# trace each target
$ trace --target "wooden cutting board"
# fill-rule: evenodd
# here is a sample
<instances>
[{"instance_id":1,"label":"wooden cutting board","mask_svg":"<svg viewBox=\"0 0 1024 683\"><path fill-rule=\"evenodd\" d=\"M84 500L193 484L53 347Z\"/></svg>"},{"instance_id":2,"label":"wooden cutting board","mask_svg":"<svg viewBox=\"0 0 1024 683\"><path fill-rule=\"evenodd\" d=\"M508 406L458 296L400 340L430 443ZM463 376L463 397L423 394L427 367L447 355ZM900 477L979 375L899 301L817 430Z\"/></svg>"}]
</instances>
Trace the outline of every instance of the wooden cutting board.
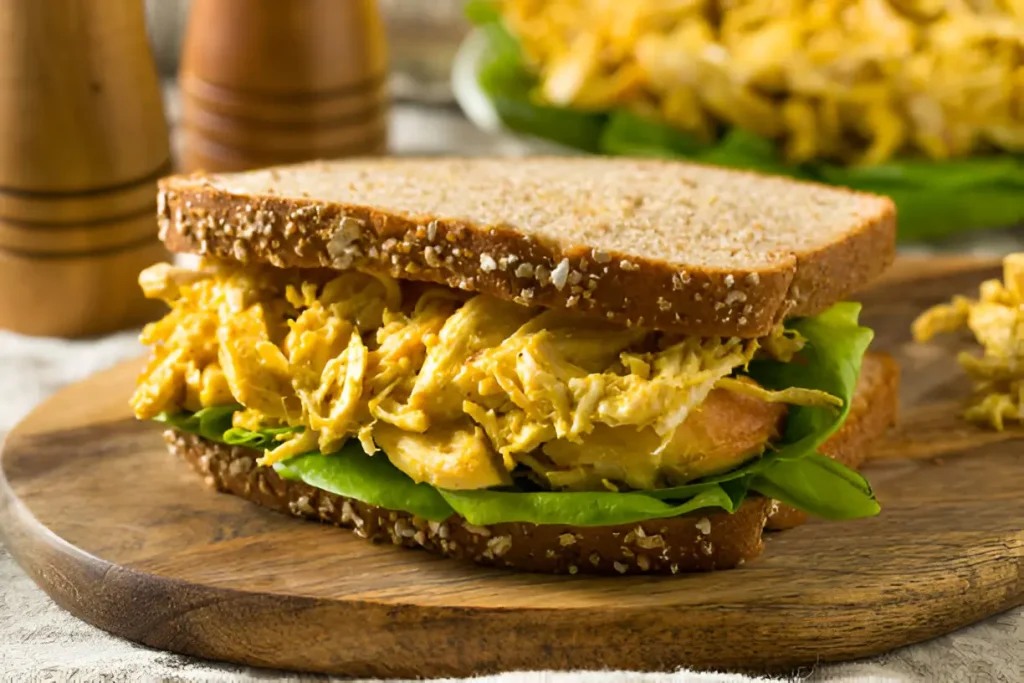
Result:
<instances>
[{"instance_id":1,"label":"wooden cutting board","mask_svg":"<svg viewBox=\"0 0 1024 683\"><path fill-rule=\"evenodd\" d=\"M911 345L908 328L916 312L955 293L972 293L980 281L999 272L990 261L902 261L881 286L865 296L865 319L878 332L876 347L894 353L904 366L902 423L866 470L885 509L875 518L843 523L818 523L770 535L763 557L736 570L700 575L622 578L553 577L474 568L414 551L369 544L340 530L294 519L206 489L191 471L166 453L155 425L134 422L126 404L140 362L130 362L64 390L45 403L9 435L0 460L0 519L5 543L24 569L60 606L108 631L157 648L239 663L361 676L445 676L527 668L668 670L677 667L765 670L867 656L948 632L1024 602L1024 454L1012 435L980 431L958 421L959 401L968 388L954 361L955 346Z\"/></svg>"}]
</instances>

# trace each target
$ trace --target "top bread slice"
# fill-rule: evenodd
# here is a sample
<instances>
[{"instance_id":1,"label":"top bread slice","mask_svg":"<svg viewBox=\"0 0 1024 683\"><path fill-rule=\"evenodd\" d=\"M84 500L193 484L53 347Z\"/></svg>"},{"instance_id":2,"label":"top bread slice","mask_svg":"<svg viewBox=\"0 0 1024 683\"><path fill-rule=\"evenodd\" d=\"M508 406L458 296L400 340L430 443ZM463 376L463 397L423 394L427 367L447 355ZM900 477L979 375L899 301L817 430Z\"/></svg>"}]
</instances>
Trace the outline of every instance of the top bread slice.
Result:
<instances>
[{"instance_id":1,"label":"top bread slice","mask_svg":"<svg viewBox=\"0 0 1024 683\"><path fill-rule=\"evenodd\" d=\"M895 249L895 208L889 199L809 183L679 162L592 157L363 159L310 163L235 174L172 176L161 181L157 206L161 237L171 250L283 267L356 268L383 271L402 278L436 282L523 303L564 308L621 323L700 336L758 337L787 316L815 314L871 282L893 261Z\"/></svg>"}]
</instances>

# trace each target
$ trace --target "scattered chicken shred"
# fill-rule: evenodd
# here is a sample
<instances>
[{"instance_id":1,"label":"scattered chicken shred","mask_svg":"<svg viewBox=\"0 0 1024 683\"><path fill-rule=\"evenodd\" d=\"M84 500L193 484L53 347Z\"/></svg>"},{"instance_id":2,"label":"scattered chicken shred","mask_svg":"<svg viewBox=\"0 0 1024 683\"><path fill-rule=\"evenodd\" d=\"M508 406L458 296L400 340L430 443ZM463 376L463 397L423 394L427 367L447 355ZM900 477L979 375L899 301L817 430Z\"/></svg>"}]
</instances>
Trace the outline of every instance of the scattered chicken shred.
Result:
<instances>
[{"instance_id":1,"label":"scattered chicken shred","mask_svg":"<svg viewBox=\"0 0 1024 683\"><path fill-rule=\"evenodd\" d=\"M967 352L960 353L957 360L974 382L975 398L965 414L966 419L1003 431L1007 421L1024 421L1024 252L1007 256L1004 260L1004 281L990 280L982 283L978 301L956 295L949 304L941 304L926 311L914 321L912 331L916 341L926 341L938 334L953 332L966 328L970 330L983 348L983 355L979 357Z\"/></svg>"},{"instance_id":2,"label":"scattered chicken shred","mask_svg":"<svg viewBox=\"0 0 1024 683\"><path fill-rule=\"evenodd\" d=\"M777 435L786 404L839 405L841 400L819 391L773 392L732 376L758 353L789 359L804 342L780 327L764 340L677 337L418 283L400 283L386 276L357 272L244 268L208 261L197 272L158 264L139 277L146 294L166 300L172 312L144 329L141 340L155 349L132 401L139 418L239 403L233 425L250 429L302 426L303 430L280 435L281 443L263 457L263 465L313 451L330 454L355 437L369 456L381 447L394 465L418 481L450 489L473 489L510 484L510 473L521 464L546 487L574 489L623 485L641 490L727 470L762 452L768 440ZM701 411L706 401L719 404L717 411Z\"/></svg>"},{"instance_id":3,"label":"scattered chicken shred","mask_svg":"<svg viewBox=\"0 0 1024 683\"><path fill-rule=\"evenodd\" d=\"M902 153L944 159L986 150L1024 151L1024 2L1018 0L590 0L498 0L504 20L540 77L538 97L554 105L596 110L625 108L664 120L703 139L712 140L720 123L739 127L771 139L783 140L788 157L794 161L822 158L875 164Z\"/></svg>"}]
</instances>

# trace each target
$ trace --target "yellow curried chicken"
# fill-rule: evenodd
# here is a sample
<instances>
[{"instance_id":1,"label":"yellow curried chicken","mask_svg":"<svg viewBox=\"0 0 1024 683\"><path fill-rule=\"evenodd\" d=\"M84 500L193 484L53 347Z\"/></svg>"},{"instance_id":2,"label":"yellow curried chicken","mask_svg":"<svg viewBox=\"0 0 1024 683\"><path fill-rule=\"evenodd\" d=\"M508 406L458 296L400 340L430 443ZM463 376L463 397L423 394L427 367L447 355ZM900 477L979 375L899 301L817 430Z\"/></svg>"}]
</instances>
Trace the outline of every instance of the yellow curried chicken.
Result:
<instances>
[{"instance_id":1,"label":"yellow curried chicken","mask_svg":"<svg viewBox=\"0 0 1024 683\"><path fill-rule=\"evenodd\" d=\"M553 105L600 111L624 107L665 121L709 141L721 122L784 142L788 159L798 162L816 158L875 164L902 153L944 159L986 150L1024 151L1024 2L1017 0L587 0L497 0L506 26L516 37L540 80L537 96Z\"/></svg>"},{"instance_id":2,"label":"yellow curried chicken","mask_svg":"<svg viewBox=\"0 0 1024 683\"><path fill-rule=\"evenodd\" d=\"M792 389L774 393L732 374L760 353L787 360L802 347L802 340L779 328L762 340L679 338L434 286L405 283L371 273L239 267L208 261L196 272L163 264L146 269L139 279L146 294L167 301L172 312L144 329L142 342L156 347L131 403L139 418L222 405L241 404L233 424L253 430L286 426L303 429L279 436L280 444L265 455L263 465L308 452L334 453L355 437L369 456L381 449L398 468L414 479L447 489L477 489L510 484L512 471L521 465L541 484L554 489L656 488L727 470L760 453L781 428L786 404L841 406L841 400L819 391Z\"/></svg>"},{"instance_id":3,"label":"yellow curried chicken","mask_svg":"<svg viewBox=\"0 0 1024 683\"><path fill-rule=\"evenodd\" d=\"M938 334L952 332L965 328L971 330L984 352L980 358L965 351L959 354L958 361L974 382L976 397L964 415L968 420L1003 430L1007 420L1024 421L1024 253L1007 255L1004 260L1004 282L990 280L982 283L978 301L961 296L954 297L951 303L938 305L924 312L914 321L912 331L916 341L924 342Z\"/></svg>"}]
</instances>

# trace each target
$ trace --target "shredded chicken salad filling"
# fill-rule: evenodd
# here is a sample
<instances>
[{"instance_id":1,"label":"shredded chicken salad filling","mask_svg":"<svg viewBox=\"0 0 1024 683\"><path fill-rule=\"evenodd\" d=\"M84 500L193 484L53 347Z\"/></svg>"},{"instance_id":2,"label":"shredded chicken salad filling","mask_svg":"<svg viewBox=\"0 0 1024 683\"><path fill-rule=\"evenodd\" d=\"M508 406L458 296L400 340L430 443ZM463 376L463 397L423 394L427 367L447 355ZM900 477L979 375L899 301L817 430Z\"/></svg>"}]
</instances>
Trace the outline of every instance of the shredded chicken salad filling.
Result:
<instances>
[{"instance_id":1,"label":"shredded chicken salad filling","mask_svg":"<svg viewBox=\"0 0 1024 683\"><path fill-rule=\"evenodd\" d=\"M758 354L789 362L805 342L780 326L764 339L696 338L653 332L430 285L399 282L383 274L240 267L207 261L196 271L161 264L145 270L139 279L147 296L166 300L172 311L143 330L142 342L155 348L131 402L139 419L237 403L233 425L256 431L284 427L302 428L276 437L279 442L260 462L267 465L309 452L334 453L355 437L369 456L381 449L396 467L413 478L445 489L477 489L511 484L513 472L524 472L543 487L569 490L648 489L677 484L730 469L760 454L779 432L786 404L842 406L842 400L823 392L804 389L769 391L738 373Z\"/></svg>"}]
</instances>

